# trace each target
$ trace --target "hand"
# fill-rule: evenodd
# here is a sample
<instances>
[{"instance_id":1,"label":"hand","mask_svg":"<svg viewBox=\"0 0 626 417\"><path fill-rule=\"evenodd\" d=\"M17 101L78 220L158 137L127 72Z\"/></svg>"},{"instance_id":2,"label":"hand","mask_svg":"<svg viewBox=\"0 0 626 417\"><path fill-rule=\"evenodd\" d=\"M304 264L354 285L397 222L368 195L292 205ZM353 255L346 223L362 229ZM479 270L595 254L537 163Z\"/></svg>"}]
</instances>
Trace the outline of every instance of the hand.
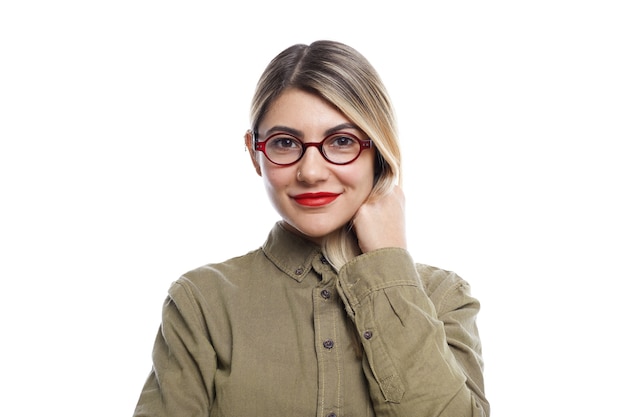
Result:
<instances>
[{"instance_id":1,"label":"hand","mask_svg":"<svg viewBox=\"0 0 626 417\"><path fill-rule=\"evenodd\" d=\"M391 192L382 196L367 200L358 210L353 220L353 224L361 251L364 253L382 248L391 247L407 248L405 224L405 198L403 192L399 186L395 186Z\"/></svg>"}]
</instances>

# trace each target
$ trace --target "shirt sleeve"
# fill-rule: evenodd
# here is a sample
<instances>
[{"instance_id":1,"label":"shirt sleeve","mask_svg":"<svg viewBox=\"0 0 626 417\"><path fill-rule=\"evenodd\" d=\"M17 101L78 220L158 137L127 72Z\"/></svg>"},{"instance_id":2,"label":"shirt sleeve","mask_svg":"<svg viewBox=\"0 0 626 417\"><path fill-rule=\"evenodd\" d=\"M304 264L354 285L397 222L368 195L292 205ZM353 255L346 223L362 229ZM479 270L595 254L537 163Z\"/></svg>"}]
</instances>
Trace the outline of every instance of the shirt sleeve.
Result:
<instances>
[{"instance_id":1,"label":"shirt sleeve","mask_svg":"<svg viewBox=\"0 0 626 417\"><path fill-rule=\"evenodd\" d=\"M476 323L480 303L471 297L467 283L451 272L433 269L419 272L408 252L397 248L386 248L364 254L349 262L339 271L338 290L349 314L354 322L363 346L363 368L369 384L370 394L377 416L397 416L408 417L429 416L452 417L485 417L489 415L489 405L484 395L481 349Z\"/></svg>"},{"instance_id":2,"label":"shirt sleeve","mask_svg":"<svg viewBox=\"0 0 626 417\"><path fill-rule=\"evenodd\" d=\"M156 338L153 350L153 367L141 393L133 417L208 417L214 394L213 383L216 366L216 356L211 344L198 307L189 288L188 289L182 279L173 284L163 306L161 326Z\"/></svg>"}]
</instances>

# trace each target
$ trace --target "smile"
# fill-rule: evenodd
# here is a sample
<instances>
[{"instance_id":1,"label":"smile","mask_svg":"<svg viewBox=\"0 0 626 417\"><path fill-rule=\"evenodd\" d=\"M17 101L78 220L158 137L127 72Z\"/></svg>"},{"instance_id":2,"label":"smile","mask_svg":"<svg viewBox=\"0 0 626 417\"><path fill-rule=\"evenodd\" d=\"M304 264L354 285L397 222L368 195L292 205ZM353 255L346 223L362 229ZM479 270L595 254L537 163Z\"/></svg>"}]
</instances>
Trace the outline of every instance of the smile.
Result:
<instances>
[{"instance_id":1,"label":"smile","mask_svg":"<svg viewBox=\"0 0 626 417\"><path fill-rule=\"evenodd\" d=\"M305 206L316 207L323 206L329 204L335 200L340 194L322 192L320 193L306 193L293 196L293 199L299 204Z\"/></svg>"}]
</instances>

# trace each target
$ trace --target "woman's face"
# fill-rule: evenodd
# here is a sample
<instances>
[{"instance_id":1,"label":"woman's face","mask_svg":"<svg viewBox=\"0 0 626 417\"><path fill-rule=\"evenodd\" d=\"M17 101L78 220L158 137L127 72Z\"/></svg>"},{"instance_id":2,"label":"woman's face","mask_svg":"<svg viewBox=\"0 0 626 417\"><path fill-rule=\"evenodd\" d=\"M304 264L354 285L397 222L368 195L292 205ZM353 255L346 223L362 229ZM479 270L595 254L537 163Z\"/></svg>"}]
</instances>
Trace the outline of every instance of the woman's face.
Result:
<instances>
[{"instance_id":1,"label":"woman's face","mask_svg":"<svg viewBox=\"0 0 626 417\"><path fill-rule=\"evenodd\" d=\"M280 166L271 162L260 152L251 153L257 172L263 177L266 189L273 205L289 227L319 244L322 238L349 222L373 189L375 149L364 149L356 160L346 165L337 165L327 162L316 147L308 147L305 153L297 163L287 166ZM258 127L258 137L261 142L266 140L273 133L284 132L293 134L303 142L320 142L331 133L338 131L351 133L364 141L367 137L340 112L326 101L310 93L295 89L288 89L273 102ZM251 142L248 136L247 143L251 152Z\"/></svg>"}]
</instances>

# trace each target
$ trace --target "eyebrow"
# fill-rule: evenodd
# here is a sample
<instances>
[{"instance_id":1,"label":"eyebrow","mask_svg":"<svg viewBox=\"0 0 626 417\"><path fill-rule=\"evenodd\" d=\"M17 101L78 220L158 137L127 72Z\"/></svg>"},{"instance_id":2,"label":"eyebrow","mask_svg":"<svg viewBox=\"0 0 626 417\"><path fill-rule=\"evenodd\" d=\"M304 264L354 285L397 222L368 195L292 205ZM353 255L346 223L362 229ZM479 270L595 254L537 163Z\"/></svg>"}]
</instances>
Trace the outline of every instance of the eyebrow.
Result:
<instances>
[{"instance_id":1,"label":"eyebrow","mask_svg":"<svg viewBox=\"0 0 626 417\"><path fill-rule=\"evenodd\" d=\"M338 131L344 130L347 129L352 129L357 130L361 133L361 129L358 128L355 124L351 123L343 123L327 130L324 132L324 136L327 136Z\"/></svg>"},{"instance_id":2,"label":"eyebrow","mask_svg":"<svg viewBox=\"0 0 626 417\"><path fill-rule=\"evenodd\" d=\"M285 132L297 137L301 137L305 134L300 130L285 126L277 125L269 129L266 133L267 136L277 132ZM362 131L359 127L352 123L346 122L348 123L343 123L328 129L324 132L324 136L327 136L339 131L347 129L353 129L362 132Z\"/></svg>"}]
</instances>

